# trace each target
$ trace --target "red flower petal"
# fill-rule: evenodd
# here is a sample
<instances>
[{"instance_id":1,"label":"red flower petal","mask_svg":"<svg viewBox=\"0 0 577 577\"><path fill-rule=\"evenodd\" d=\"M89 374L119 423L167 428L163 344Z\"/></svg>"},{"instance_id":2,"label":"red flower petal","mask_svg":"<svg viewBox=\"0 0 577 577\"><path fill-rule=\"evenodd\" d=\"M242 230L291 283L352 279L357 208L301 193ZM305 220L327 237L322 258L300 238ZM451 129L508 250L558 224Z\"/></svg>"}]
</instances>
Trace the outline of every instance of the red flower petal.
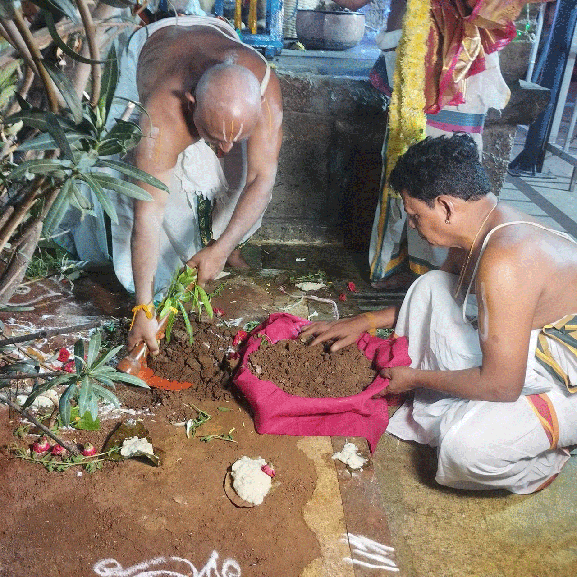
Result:
<instances>
[{"instance_id":1,"label":"red flower petal","mask_svg":"<svg viewBox=\"0 0 577 577\"><path fill-rule=\"evenodd\" d=\"M83 446L82 455L85 456L92 456L97 453L96 447L94 447L91 443L87 443Z\"/></svg>"},{"instance_id":2,"label":"red flower petal","mask_svg":"<svg viewBox=\"0 0 577 577\"><path fill-rule=\"evenodd\" d=\"M345 293L341 293L339 296L339 301L341 301L343 302L347 300L347 297Z\"/></svg>"},{"instance_id":3,"label":"red flower petal","mask_svg":"<svg viewBox=\"0 0 577 577\"><path fill-rule=\"evenodd\" d=\"M67 452L65 448L58 444L57 444L52 447L51 454L54 455L58 456L59 455L63 455Z\"/></svg>"},{"instance_id":4,"label":"red flower petal","mask_svg":"<svg viewBox=\"0 0 577 577\"><path fill-rule=\"evenodd\" d=\"M221 317L224 316L225 313L223 309L218 307L213 307L213 312L217 317Z\"/></svg>"},{"instance_id":5,"label":"red flower petal","mask_svg":"<svg viewBox=\"0 0 577 577\"><path fill-rule=\"evenodd\" d=\"M234 337L232 342L233 346L235 346L242 342L248 337L248 333L247 332L243 330L239 330Z\"/></svg>"},{"instance_id":6,"label":"red flower petal","mask_svg":"<svg viewBox=\"0 0 577 577\"><path fill-rule=\"evenodd\" d=\"M357 292L357 289L354 283L353 282L349 282L347 286L349 291L353 292Z\"/></svg>"},{"instance_id":7,"label":"red flower petal","mask_svg":"<svg viewBox=\"0 0 577 577\"><path fill-rule=\"evenodd\" d=\"M276 473L275 472L273 468L270 465L266 464L261 467L261 471L268 475L269 477L274 478Z\"/></svg>"},{"instance_id":8,"label":"red flower petal","mask_svg":"<svg viewBox=\"0 0 577 577\"><path fill-rule=\"evenodd\" d=\"M74 360L70 361L64 365L63 370L67 372L74 372L75 364Z\"/></svg>"},{"instance_id":9,"label":"red flower petal","mask_svg":"<svg viewBox=\"0 0 577 577\"><path fill-rule=\"evenodd\" d=\"M65 348L61 348L60 350L59 348L59 352L57 360L60 362L65 363L69 361L70 356L70 352Z\"/></svg>"},{"instance_id":10,"label":"red flower petal","mask_svg":"<svg viewBox=\"0 0 577 577\"><path fill-rule=\"evenodd\" d=\"M34 442L32 446L33 451L38 454L42 454L50 450L50 444L47 439L46 437L42 437L39 441Z\"/></svg>"}]
</instances>

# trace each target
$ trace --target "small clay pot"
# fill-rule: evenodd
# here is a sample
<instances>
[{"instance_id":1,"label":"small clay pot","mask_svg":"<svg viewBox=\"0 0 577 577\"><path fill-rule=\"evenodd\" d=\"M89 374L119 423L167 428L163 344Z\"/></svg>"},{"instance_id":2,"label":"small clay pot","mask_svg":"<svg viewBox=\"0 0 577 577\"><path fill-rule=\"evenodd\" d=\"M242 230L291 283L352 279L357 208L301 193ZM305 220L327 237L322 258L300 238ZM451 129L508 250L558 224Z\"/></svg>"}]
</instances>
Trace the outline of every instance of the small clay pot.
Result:
<instances>
[{"instance_id":1,"label":"small clay pot","mask_svg":"<svg viewBox=\"0 0 577 577\"><path fill-rule=\"evenodd\" d=\"M296 20L296 31L298 39L308 50L344 50L356 46L364 36L365 28L365 14L358 12L324 12L313 10L298 10Z\"/></svg>"}]
</instances>

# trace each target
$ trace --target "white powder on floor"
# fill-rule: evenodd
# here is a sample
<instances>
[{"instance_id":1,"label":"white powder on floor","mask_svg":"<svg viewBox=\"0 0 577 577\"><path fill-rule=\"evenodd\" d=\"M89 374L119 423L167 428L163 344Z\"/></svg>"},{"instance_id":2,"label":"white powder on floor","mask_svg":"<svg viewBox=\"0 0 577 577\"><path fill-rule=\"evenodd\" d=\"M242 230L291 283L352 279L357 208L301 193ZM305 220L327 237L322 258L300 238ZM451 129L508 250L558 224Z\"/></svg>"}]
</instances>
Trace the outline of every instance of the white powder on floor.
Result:
<instances>
[{"instance_id":1,"label":"white powder on floor","mask_svg":"<svg viewBox=\"0 0 577 577\"><path fill-rule=\"evenodd\" d=\"M347 442L349 443L345 443L341 452L337 452L332 455L332 459L337 459L349 466L352 469L360 469L368 460L358 454L358 449L354 443Z\"/></svg>"},{"instance_id":2,"label":"white powder on floor","mask_svg":"<svg viewBox=\"0 0 577 577\"><path fill-rule=\"evenodd\" d=\"M232 470L231 474L233 481L232 485L237 494L244 500L255 505L260 505L270 489L272 481L271 477L261 470L262 466L267 464L263 458L252 459L244 455L232 465Z\"/></svg>"},{"instance_id":3,"label":"white powder on floor","mask_svg":"<svg viewBox=\"0 0 577 577\"><path fill-rule=\"evenodd\" d=\"M135 454L142 453L150 455L154 455L154 450L152 444L145 438L141 438L134 436L135 437L126 438L123 442L120 452L122 456L128 458Z\"/></svg>"}]
</instances>

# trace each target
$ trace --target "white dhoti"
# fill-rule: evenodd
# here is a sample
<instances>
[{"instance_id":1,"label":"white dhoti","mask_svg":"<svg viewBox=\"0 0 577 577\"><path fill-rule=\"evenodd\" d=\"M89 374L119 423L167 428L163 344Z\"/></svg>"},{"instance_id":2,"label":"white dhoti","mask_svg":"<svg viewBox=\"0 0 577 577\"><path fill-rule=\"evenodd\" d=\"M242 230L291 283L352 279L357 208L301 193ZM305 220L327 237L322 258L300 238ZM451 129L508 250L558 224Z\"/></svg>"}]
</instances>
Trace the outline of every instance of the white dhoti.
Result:
<instances>
[{"instance_id":1,"label":"white dhoti","mask_svg":"<svg viewBox=\"0 0 577 577\"><path fill-rule=\"evenodd\" d=\"M405 403L392 417L387 432L401 438L437 447L438 461L436 482L459 489L503 489L522 494L532 493L559 472L570 455L564 448L577 443L577 395L573 394L538 361L535 355L541 330L534 330L531 335L525 383L520 398L514 402L496 402L460 399L433 390L417 389L412 402ZM427 370L459 370L482 365L482 355L477 331L472 324L463 321L462 308L453 296L457 276L440 271L432 271L417 279L410 288L400 311L395 333L408 338L412 368ZM577 357L556 341L547 337L550 351L573 385L577 384ZM551 419L541 417L535 406L542 404Z\"/></svg>"},{"instance_id":2,"label":"white dhoti","mask_svg":"<svg viewBox=\"0 0 577 577\"><path fill-rule=\"evenodd\" d=\"M197 208L200 197L213 203L212 220L212 238L217 239L227 227L246 182L246 142L235 144L230 152L220 161L204 141L200 140L190 146L179 155L169 188L170 192L166 207L162 228L159 232L159 261L155 279L155 293L159 293L168 286L175 271L202 248ZM166 26L193 27L210 27L241 43L232 27L217 18L197 16L180 16L176 18L167 18L139 29L132 35L119 60L120 73L106 127L109 131L118 119L122 117L129 101L140 103L137 85L137 67L141 51L151 34ZM61 228L70 229L73 243L63 241L65 248L77 253L80 259L92 262L103 262L110 259L104 215L101 206L92 194L95 214L80 221L78 211L72 211ZM131 258L131 239L133 223L133 198L109 192L110 197L117 211L118 223L111 223L112 258L116 275L125 288L134 292ZM262 215L241 241L247 241L261 225ZM111 174L122 179L119 172L105 170ZM137 121L140 113L136 112L129 119ZM267 85L263 79L263 89Z\"/></svg>"}]
</instances>

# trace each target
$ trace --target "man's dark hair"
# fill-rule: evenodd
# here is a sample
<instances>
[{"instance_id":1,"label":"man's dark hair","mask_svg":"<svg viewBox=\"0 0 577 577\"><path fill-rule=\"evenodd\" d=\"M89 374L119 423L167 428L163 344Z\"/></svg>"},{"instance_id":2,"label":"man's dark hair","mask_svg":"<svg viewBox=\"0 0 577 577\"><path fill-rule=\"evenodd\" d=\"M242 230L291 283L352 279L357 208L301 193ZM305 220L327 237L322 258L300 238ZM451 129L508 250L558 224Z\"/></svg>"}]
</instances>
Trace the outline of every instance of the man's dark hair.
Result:
<instances>
[{"instance_id":1,"label":"man's dark hair","mask_svg":"<svg viewBox=\"0 0 577 577\"><path fill-rule=\"evenodd\" d=\"M465 133L456 133L451 136L429 137L411 146L398 160L389 177L389 185L397 192L405 191L408 195L433 206L435 198L444 194L467 200L477 200L491 192L491 183L480 161L478 149L472 137Z\"/></svg>"}]
</instances>

